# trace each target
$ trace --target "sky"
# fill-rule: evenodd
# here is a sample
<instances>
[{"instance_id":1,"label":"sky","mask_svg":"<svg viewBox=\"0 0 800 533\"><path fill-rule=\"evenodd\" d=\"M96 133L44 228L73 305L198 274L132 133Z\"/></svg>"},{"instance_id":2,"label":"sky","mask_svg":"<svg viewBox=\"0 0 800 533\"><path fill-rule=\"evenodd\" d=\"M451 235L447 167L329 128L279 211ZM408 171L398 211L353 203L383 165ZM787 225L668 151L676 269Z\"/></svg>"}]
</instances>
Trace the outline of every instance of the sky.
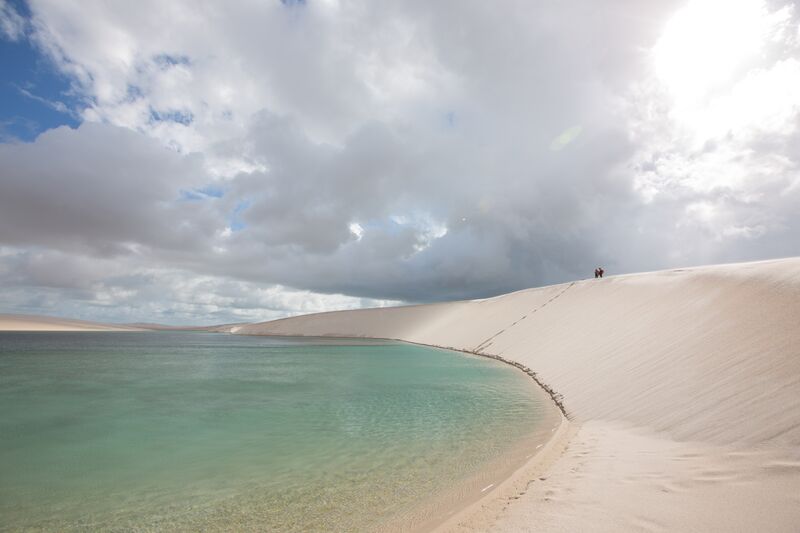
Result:
<instances>
[{"instance_id":1,"label":"sky","mask_svg":"<svg viewBox=\"0 0 800 533\"><path fill-rule=\"evenodd\" d=\"M520 289L590 277L597 265L612 274L800 255L800 5L782 0L537 0L463 0L379 2L368 0L141 0L0 0L0 312L52 315L104 321L203 324L255 321L326 310L487 297Z\"/></svg>"}]
</instances>

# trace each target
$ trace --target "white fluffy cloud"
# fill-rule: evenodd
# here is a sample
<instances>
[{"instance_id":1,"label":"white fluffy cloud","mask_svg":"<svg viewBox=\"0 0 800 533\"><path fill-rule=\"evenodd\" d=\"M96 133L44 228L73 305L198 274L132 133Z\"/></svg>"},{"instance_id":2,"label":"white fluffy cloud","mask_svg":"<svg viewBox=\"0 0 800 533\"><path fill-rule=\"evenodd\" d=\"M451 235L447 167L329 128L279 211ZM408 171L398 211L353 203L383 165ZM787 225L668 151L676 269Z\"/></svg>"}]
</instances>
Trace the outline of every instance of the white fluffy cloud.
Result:
<instances>
[{"instance_id":1,"label":"white fluffy cloud","mask_svg":"<svg viewBox=\"0 0 800 533\"><path fill-rule=\"evenodd\" d=\"M222 321L368 304L473 297L584 276L600 263L610 272L797 254L800 189L798 12L789 2L696 0L644 3L636 0L490 3L478 1L379 3L365 1L107 2L32 0L32 21L20 21L4 7L3 32L32 39L71 80L81 102L82 127L45 132L34 143L1 145L0 270L13 309L139 320L152 314L176 321Z\"/></svg>"}]
</instances>

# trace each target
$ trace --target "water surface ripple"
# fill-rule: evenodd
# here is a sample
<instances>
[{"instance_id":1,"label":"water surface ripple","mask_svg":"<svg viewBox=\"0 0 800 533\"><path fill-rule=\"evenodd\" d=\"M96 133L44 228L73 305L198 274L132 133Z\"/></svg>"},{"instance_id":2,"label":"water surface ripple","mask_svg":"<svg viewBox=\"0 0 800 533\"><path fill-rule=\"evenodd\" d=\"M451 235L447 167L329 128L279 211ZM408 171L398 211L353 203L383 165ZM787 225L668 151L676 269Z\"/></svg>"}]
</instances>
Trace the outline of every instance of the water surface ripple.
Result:
<instances>
[{"instance_id":1,"label":"water surface ripple","mask_svg":"<svg viewBox=\"0 0 800 533\"><path fill-rule=\"evenodd\" d=\"M487 359L435 349L392 342L251 337L169 331L165 333L0 333L0 530L197 530L348 531L376 529L397 517L413 516L413 509L489 467L532 434L540 417L542 397L534 393L530 380L510 367Z\"/></svg>"}]
</instances>

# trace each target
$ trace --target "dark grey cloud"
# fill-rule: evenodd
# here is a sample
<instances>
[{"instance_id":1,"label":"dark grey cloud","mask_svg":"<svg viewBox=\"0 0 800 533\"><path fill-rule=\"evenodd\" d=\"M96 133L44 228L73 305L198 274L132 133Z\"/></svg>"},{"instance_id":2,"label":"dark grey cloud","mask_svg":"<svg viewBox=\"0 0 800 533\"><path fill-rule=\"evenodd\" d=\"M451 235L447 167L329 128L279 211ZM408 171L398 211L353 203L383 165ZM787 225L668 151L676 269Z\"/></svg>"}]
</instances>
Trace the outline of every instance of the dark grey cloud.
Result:
<instances>
[{"instance_id":1,"label":"dark grey cloud","mask_svg":"<svg viewBox=\"0 0 800 533\"><path fill-rule=\"evenodd\" d=\"M4 170L0 180L0 241L12 245L38 245L66 251L83 251L100 256L135 253L138 246L179 250L205 248L205 241L220 221L198 204L181 200L181 191L196 185L202 185L205 175L198 156L181 156L141 134L109 125L86 123L76 130L63 127L43 133L34 143L0 145L0 164Z\"/></svg>"}]
</instances>

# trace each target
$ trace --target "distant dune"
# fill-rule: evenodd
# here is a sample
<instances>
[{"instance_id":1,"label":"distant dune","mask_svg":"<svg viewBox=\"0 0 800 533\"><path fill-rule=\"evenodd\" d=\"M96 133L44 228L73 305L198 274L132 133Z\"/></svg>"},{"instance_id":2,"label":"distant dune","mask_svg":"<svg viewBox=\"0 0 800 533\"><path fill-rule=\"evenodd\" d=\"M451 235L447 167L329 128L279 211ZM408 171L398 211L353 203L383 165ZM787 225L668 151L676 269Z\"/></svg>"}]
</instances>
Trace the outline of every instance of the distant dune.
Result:
<instances>
[{"instance_id":1,"label":"distant dune","mask_svg":"<svg viewBox=\"0 0 800 533\"><path fill-rule=\"evenodd\" d=\"M144 329L135 327L122 325L97 323L78 320L67 319L52 317L30 315L10 314L0 314L0 331L141 331Z\"/></svg>"},{"instance_id":2,"label":"distant dune","mask_svg":"<svg viewBox=\"0 0 800 533\"><path fill-rule=\"evenodd\" d=\"M546 474L511 483L444 525L446 531L798 531L800 527L800 258L774 261L685 269L578 281L480 300L418 306L323 313L236 327L236 334L340 336L388 338L500 356L531 368L541 381L559 393L571 418L570 429Z\"/></svg>"},{"instance_id":3,"label":"distant dune","mask_svg":"<svg viewBox=\"0 0 800 533\"><path fill-rule=\"evenodd\" d=\"M243 324L238 323L234 324L229 324L206 326L194 326L190 325L182 326L175 326L156 323L131 323L124 326L145 330L154 331L202 331L209 332L230 333L233 329Z\"/></svg>"},{"instance_id":4,"label":"distant dune","mask_svg":"<svg viewBox=\"0 0 800 533\"><path fill-rule=\"evenodd\" d=\"M199 331L228 333L244 324L230 324L206 326L173 326L155 323L145 323L111 324L36 315L6 314L0 314L0 331L137 331Z\"/></svg>"}]
</instances>

